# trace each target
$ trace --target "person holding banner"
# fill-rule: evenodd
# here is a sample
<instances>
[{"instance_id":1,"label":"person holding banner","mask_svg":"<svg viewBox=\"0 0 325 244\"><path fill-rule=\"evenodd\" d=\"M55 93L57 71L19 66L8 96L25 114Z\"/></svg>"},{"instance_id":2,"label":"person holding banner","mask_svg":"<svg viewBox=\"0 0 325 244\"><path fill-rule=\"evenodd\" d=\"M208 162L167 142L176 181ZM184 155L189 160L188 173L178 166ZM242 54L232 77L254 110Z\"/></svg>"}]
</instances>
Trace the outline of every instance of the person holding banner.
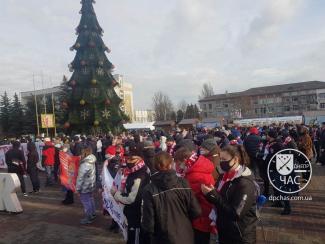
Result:
<instances>
[{"instance_id":1,"label":"person holding banner","mask_svg":"<svg viewBox=\"0 0 325 244\"><path fill-rule=\"evenodd\" d=\"M95 169L96 157L92 153L93 151L91 146L87 146L86 148L82 149L81 155L81 159L78 174L76 185L76 189L80 197L80 200L84 208L85 216L80 222L80 224L88 224L92 223L96 216L95 214L96 208L95 210L95 205L93 193L96 188L96 167Z\"/></svg>"},{"instance_id":2,"label":"person holding banner","mask_svg":"<svg viewBox=\"0 0 325 244\"><path fill-rule=\"evenodd\" d=\"M111 192L117 202L118 201L124 205L124 213L127 219L128 225L127 240L127 244L136 244L143 243L140 232L142 193L143 188L149 183L149 170L145 164L141 156L141 152L137 150L137 148L134 142L129 144L129 150L126 151L124 156L126 160L127 166L124 171L121 183L121 190L117 190L117 187L112 187Z\"/></svg>"}]
</instances>

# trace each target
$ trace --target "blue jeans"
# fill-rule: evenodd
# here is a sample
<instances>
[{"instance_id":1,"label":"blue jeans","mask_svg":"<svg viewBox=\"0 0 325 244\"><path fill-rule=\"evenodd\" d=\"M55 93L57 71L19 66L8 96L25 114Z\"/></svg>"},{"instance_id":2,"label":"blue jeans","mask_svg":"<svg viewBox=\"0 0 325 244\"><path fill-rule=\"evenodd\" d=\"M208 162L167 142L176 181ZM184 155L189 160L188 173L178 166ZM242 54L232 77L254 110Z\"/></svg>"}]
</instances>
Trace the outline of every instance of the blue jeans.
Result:
<instances>
[{"instance_id":1,"label":"blue jeans","mask_svg":"<svg viewBox=\"0 0 325 244\"><path fill-rule=\"evenodd\" d=\"M46 174L47 178L46 183L46 185L53 185L54 183L54 166L45 166Z\"/></svg>"},{"instance_id":2,"label":"blue jeans","mask_svg":"<svg viewBox=\"0 0 325 244\"><path fill-rule=\"evenodd\" d=\"M90 192L88 193L80 193L80 200L84 208L85 215L88 217L94 215L96 210L95 205L93 194L94 193Z\"/></svg>"}]
</instances>

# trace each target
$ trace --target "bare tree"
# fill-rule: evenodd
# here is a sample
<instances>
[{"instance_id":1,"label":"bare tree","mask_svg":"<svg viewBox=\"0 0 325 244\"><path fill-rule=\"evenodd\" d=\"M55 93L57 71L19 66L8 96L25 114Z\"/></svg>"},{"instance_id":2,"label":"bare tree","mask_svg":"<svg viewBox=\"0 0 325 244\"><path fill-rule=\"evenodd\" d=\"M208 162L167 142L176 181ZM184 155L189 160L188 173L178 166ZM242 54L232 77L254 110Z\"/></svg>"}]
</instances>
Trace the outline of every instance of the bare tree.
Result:
<instances>
[{"instance_id":1,"label":"bare tree","mask_svg":"<svg viewBox=\"0 0 325 244\"><path fill-rule=\"evenodd\" d=\"M214 94L214 90L212 85L209 81L209 83L204 83L202 88L201 93L199 96L199 99L203 99L207 97L213 96Z\"/></svg>"},{"instance_id":2,"label":"bare tree","mask_svg":"<svg viewBox=\"0 0 325 244\"><path fill-rule=\"evenodd\" d=\"M187 105L188 105L186 101L183 99L178 105L178 110L181 110L184 114L186 111Z\"/></svg>"},{"instance_id":3,"label":"bare tree","mask_svg":"<svg viewBox=\"0 0 325 244\"><path fill-rule=\"evenodd\" d=\"M155 113L155 119L158 121L160 121L169 120L173 118L170 118L175 116L172 116L174 111L172 102L168 95L165 94L159 91L155 93L152 99L153 105L153 109Z\"/></svg>"}]
</instances>

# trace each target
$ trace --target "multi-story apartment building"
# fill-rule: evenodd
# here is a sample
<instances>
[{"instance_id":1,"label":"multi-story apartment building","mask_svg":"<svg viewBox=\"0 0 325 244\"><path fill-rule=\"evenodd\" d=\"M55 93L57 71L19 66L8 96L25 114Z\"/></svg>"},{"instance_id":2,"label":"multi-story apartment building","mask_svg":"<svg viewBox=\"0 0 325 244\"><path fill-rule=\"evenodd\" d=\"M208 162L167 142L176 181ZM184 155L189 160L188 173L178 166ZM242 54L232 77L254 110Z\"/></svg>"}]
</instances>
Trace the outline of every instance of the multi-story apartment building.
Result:
<instances>
[{"instance_id":1,"label":"multi-story apartment building","mask_svg":"<svg viewBox=\"0 0 325 244\"><path fill-rule=\"evenodd\" d=\"M317 81L309 81L307 82L295 83L280 85L252 88L241 92L220 94L205 98L199 101L200 106L203 118L224 118L229 120L243 118L253 118L274 117L298 115L303 115L304 113L313 111L318 112L323 110L325 113L325 82Z\"/></svg>"},{"instance_id":2,"label":"multi-story apartment building","mask_svg":"<svg viewBox=\"0 0 325 244\"><path fill-rule=\"evenodd\" d=\"M119 86L116 86L115 90L116 92L120 97L123 100L121 104L121 110L126 113L129 117L131 122L133 119L133 88L132 84L126 82L124 76L119 74L115 74L117 75L114 75L115 80L119 83Z\"/></svg>"}]
</instances>

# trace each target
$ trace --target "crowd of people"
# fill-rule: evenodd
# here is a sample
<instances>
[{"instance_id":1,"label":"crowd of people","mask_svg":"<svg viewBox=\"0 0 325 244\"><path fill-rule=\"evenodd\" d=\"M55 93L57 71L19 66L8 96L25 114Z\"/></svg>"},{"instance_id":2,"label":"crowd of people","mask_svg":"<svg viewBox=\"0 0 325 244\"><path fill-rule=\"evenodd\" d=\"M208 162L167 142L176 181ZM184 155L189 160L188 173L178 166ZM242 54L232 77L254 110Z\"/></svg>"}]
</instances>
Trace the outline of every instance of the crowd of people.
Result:
<instances>
[{"instance_id":1,"label":"crowd of people","mask_svg":"<svg viewBox=\"0 0 325 244\"><path fill-rule=\"evenodd\" d=\"M122 174L121 186L117 188L112 186L111 193L115 200L124 205L124 212L128 225L128 243L156 243L194 243L205 244L210 243L211 235L218 235L218 243L255 243L258 218L257 200L260 194L267 196L282 194L271 187L267 174L267 165L271 158L282 149L290 148L299 150L318 165L325 165L325 123L321 126L288 125L243 128L237 127L230 128L226 127L209 130L204 128L198 131L177 130L167 133L162 131L140 132L125 132L117 136L75 136L72 140L68 137L45 138L41 158L46 174L46 186L51 186L58 180L60 160L58 154L62 151L81 158L76 187L76 191L84 208L85 217L81 220L81 224L91 224L96 217L94 192L101 189L100 171L103 166L107 168L113 178L118 173ZM33 188L33 195L40 191L40 183L37 165L39 158L34 142L29 139L27 145L28 153L27 166L19 141L12 141L12 148L6 154L8 172L17 174L21 182L21 191L27 196L23 175L29 174ZM290 200L275 201L272 206L284 208L281 214L291 214ZM74 192L70 189L66 189L66 195L63 204L74 204ZM111 230L117 232L119 228L116 222L112 221Z\"/></svg>"}]
</instances>

